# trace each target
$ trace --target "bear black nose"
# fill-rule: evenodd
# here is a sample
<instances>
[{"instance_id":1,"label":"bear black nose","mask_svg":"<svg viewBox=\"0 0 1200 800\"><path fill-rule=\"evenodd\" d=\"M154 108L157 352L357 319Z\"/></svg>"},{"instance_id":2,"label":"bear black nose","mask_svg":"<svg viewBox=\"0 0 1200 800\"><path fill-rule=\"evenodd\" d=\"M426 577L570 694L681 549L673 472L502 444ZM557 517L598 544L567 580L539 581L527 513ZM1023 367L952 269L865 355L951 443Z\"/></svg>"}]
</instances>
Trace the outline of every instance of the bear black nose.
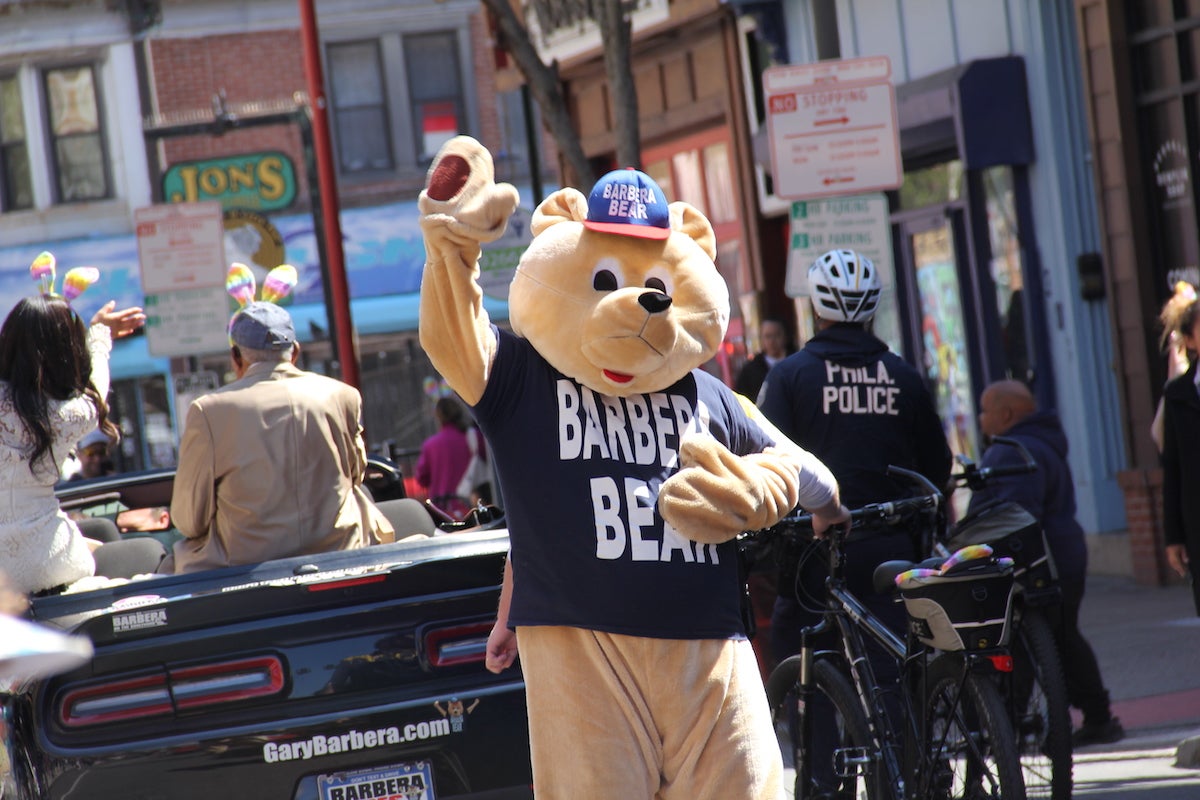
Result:
<instances>
[{"instance_id":1,"label":"bear black nose","mask_svg":"<svg viewBox=\"0 0 1200 800\"><path fill-rule=\"evenodd\" d=\"M650 313L654 314L664 312L670 307L672 300L670 296L658 291L649 291L640 295L637 302Z\"/></svg>"}]
</instances>

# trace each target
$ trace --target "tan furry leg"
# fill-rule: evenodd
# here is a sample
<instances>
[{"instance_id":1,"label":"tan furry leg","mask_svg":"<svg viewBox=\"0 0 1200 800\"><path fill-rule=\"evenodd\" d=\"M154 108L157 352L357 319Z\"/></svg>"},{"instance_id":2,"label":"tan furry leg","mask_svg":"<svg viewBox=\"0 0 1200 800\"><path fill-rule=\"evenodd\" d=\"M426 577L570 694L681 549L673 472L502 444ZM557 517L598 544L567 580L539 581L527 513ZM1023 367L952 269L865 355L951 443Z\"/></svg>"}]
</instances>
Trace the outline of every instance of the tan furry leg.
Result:
<instances>
[{"instance_id":1,"label":"tan furry leg","mask_svg":"<svg viewBox=\"0 0 1200 800\"><path fill-rule=\"evenodd\" d=\"M518 629L522 667L526 679L535 792L539 800L653 800L695 800L732 797L772 800L782 797L782 763L753 651L748 642L665 640L630 637L563 627L525 627Z\"/></svg>"},{"instance_id":2,"label":"tan furry leg","mask_svg":"<svg viewBox=\"0 0 1200 800\"><path fill-rule=\"evenodd\" d=\"M664 800L700 800L736 797L751 800L780 800L783 796L783 764L755 654L749 641L698 640L694 641L653 640L660 648L654 659L654 715L664 735L663 785L659 796Z\"/></svg>"},{"instance_id":3,"label":"tan furry leg","mask_svg":"<svg viewBox=\"0 0 1200 800\"><path fill-rule=\"evenodd\" d=\"M647 707L636 685L633 672L625 656L599 640L607 635L573 627L518 627L520 658L526 684L535 796L540 800L651 800L659 782L658 767L662 752Z\"/></svg>"}]
</instances>

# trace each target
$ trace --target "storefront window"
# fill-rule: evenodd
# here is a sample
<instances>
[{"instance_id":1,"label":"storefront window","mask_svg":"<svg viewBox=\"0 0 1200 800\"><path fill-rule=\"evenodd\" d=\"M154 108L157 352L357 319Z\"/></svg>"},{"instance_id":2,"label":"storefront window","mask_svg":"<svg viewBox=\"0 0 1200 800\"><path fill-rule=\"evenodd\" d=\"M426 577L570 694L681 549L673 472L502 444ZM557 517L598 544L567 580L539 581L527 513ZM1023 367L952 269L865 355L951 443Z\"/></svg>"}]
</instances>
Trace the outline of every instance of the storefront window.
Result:
<instances>
[{"instance_id":1,"label":"storefront window","mask_svg":"<svg viewBox=\"0 0 1200 800\"><path fill-rule=\"evenodd\" d=\"M663 191L669 202L676 199L673 182L671 178L670 166L668 162L664 160L660 160L646 164L645 171L659 186Z\"/></svg>"},{"instance_id":2,"label":"storefront window","mask_svg":"<svg viewBox=\"0 0 1200 800\"><path fill-rule=\"evenodd\" d=\"M921 304L924 365L926 374L935 391L935 400L952 452L974 459L978 456L975 412L968 361L966 326L960 298L960 289L950 225L946 223L912 234L911 247Z\"/></svg>"},{"instance_id":3,"label":"storefront window","mask_svg":"<svg viewBox=\"0 0 1200 800\"><path fill-rule=\"evenodd\" d=\"M1164 37L1147 43L1137 50L1138 67L1136 71L1140 90L1152 90L1163 87L1177 85L1180 81L1179 65L1176 50L1175 37Z\"/></svg>"},{"instance_id":4,"label":"storefront window","mask_svg":"<svg viewBox=\"0 0 1200 800\"><path fill-rule=\"evenodd\" d=\"M152 375L138 378L115 381L109 397L110 417L120 430L123 437L114 455L114 464L119 472L172 467L177 463L176 439L172 426L166 376Z\"/></svg>"},{"instance_id":5,"label":"storefront window","mask_svg":"<svg viewBox=\"0 0 1200 800\"><path fill-rule=\"evenodd\" d=\"M1133 17L1133 29L1151 28L1169 25L1175 21L1174 10L1175 0L1140 0L1140 2L1131 3L1129 7Z\"/></svg>"},{"instance_id":6,"label":"storefront window","mask_svg":"<svg viewBox=\"0 0 1200 800\"><path fill-rule=\"evenodd\" d=\"M694 206L703 214L708 216L706 200L704 190L704 178L702 172L699 152L695 150L685 150L672 156L671 161L676 182L677 199L688 203Z\"/></svg>"},{"instance_id":7,"label":"storefront window","mask_svg":"<svg viewBox=\"0 0 1200 800\"><path fill-rule=\"evenodd\" d=\"M904 181L899 191L899 202L900 210L910 210L955 202L961 198L963 193L963 167L960 159L940 163L927 168L905 172Z\"/></svg>"},{"instance_id":8,"label":"storefront window","mask_svg":"<svg viewBox=\"0 0 1200 800\"><path fill-rule=\"evenodd\" d=\"M1165 299L1176 279L1194 279L1200 258L1195 199L1196 143L1200 138L1200 112L1197 108L1197 78L1200 74L1200 1L1149 0L1127 4L1134 85L1137 91L1137 115L1145 177L1145 200L1152 228L1150 239L1154 252L1137 261Z\"/></svg>"},{"instance_id":9,"label":"storefront window","mask_svg":"<svg viewBox=\"0 0 1200 800\"><path fill-rule=\"evenodd\" d=\"M1200 242L1198 242L1194 203L1194 171L1189 154L1187 127L1185 123L1183 103L1167 102L1144 108L1143 115L1148 145L1153 149L1147 154L1150 162L1148 172L1153 183L1150 196L1152 215L1157 227L1156 241L1159 248L1159 259L1144 266L1161 271L1156 283L1165 291L1173 281L1172 276L1200 262ZM1190 122L1195 126L1198 121L1193 118Z\"/></svg>"},{"instance_id":10,"label":"storefront window","mask_svg":"<svg viewBox=\"0 0 1200 800\"><path fill-rule=\"evenodd\" d=\"M707 146L703 150L704 171L710 223L716 224L737 221L736 197L730 165L727 146L724 141Z\"/></svg>"},{"instance_id":11,"label":"storefront window","mask_svg":"<svg viewBox=\"0 0 1200 800\"><path fill-rule=\"evenodd\" d=\"M1004 372L1006 377L1029 382L1034 374L1034 358L1027 333L1022 250L1017 225L1011 167L999 166L983 171L983 181L991 256L989 266L995 293L996 310L1003 334Z\"/></svg>"}]
</instances>

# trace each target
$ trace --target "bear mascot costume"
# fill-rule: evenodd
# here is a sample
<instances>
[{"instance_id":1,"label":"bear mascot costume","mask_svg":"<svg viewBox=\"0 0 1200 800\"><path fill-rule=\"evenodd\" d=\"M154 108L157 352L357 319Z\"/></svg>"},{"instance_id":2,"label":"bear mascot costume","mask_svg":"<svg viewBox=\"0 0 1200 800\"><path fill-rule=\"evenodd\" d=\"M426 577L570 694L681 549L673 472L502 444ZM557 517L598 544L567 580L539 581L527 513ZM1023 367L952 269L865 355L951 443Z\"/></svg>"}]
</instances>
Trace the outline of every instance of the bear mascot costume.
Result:
<instances>
[{"instance_id":1,"label":"bear mascot costume","mask_svg":"<svg viewBox=\"0 0 1200 800\"><path fill-rule=\"evenodd\" d=\"M670 203L649 176L633 169L610 172L586 196L571 187L548 196L533 213L533 240L520 260L508 296L511 333L490 323L477 280L481 244L499 238L519 200L514 187L495 183L491 155L478 141L459 135L442 146L418 200L426 252L420 307L420 341L436 369L467 403L487 439L502 491L511 544L498 617L488 644L488 667L496 672L512 663L518 648L527 691L534 789L539 800L769 798L782 796L782 765L756 660L743 624L736 534L772 525L798 504L813 512L819 530L848 519L832 475L817 459L782 437L753 407L699 367L713 356L724 337L729 315L728 291L714 264L715 238L707 218L686 203Z\"/></svg>"}]
</instances>

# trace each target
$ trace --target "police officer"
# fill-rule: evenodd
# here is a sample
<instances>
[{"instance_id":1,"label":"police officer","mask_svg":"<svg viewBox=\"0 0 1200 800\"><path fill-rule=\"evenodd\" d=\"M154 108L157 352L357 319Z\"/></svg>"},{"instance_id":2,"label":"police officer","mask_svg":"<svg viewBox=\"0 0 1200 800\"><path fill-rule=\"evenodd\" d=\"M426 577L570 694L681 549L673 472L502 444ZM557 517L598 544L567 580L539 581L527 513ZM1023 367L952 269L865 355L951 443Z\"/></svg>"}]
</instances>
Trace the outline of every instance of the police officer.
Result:
<instances>
[{"instance_id":1,"label":"police officer","mask_svg":"<svg viewBox=\"0 0 1200 800\"><path fill-rule=\"evenodd\" d=\"M770 371L759 399L762 412L787 436L822 460L838 479L843 503L850 508L912 494L912 487L885 474L891 464L920 472L939 488L946 486L953 458L931 396L920 373L869 331L883 288L873 262L854 251L838 249L822 254L808 269L809 289L818 330L801 351L785 358ZM850 590L899 628L904 624L904 611L888 598L872 597L871 574L878 563L893 558L921 558L910 536L904 532L880 531L851 536L847 543L846 574ZM781 585L772 620L772 642L775 658L783 659L799 650L799 627L816 620L798 607L791 587ZM801 580L819 594L823 584L820 573Z\"/></svg>"}]
</instances>

